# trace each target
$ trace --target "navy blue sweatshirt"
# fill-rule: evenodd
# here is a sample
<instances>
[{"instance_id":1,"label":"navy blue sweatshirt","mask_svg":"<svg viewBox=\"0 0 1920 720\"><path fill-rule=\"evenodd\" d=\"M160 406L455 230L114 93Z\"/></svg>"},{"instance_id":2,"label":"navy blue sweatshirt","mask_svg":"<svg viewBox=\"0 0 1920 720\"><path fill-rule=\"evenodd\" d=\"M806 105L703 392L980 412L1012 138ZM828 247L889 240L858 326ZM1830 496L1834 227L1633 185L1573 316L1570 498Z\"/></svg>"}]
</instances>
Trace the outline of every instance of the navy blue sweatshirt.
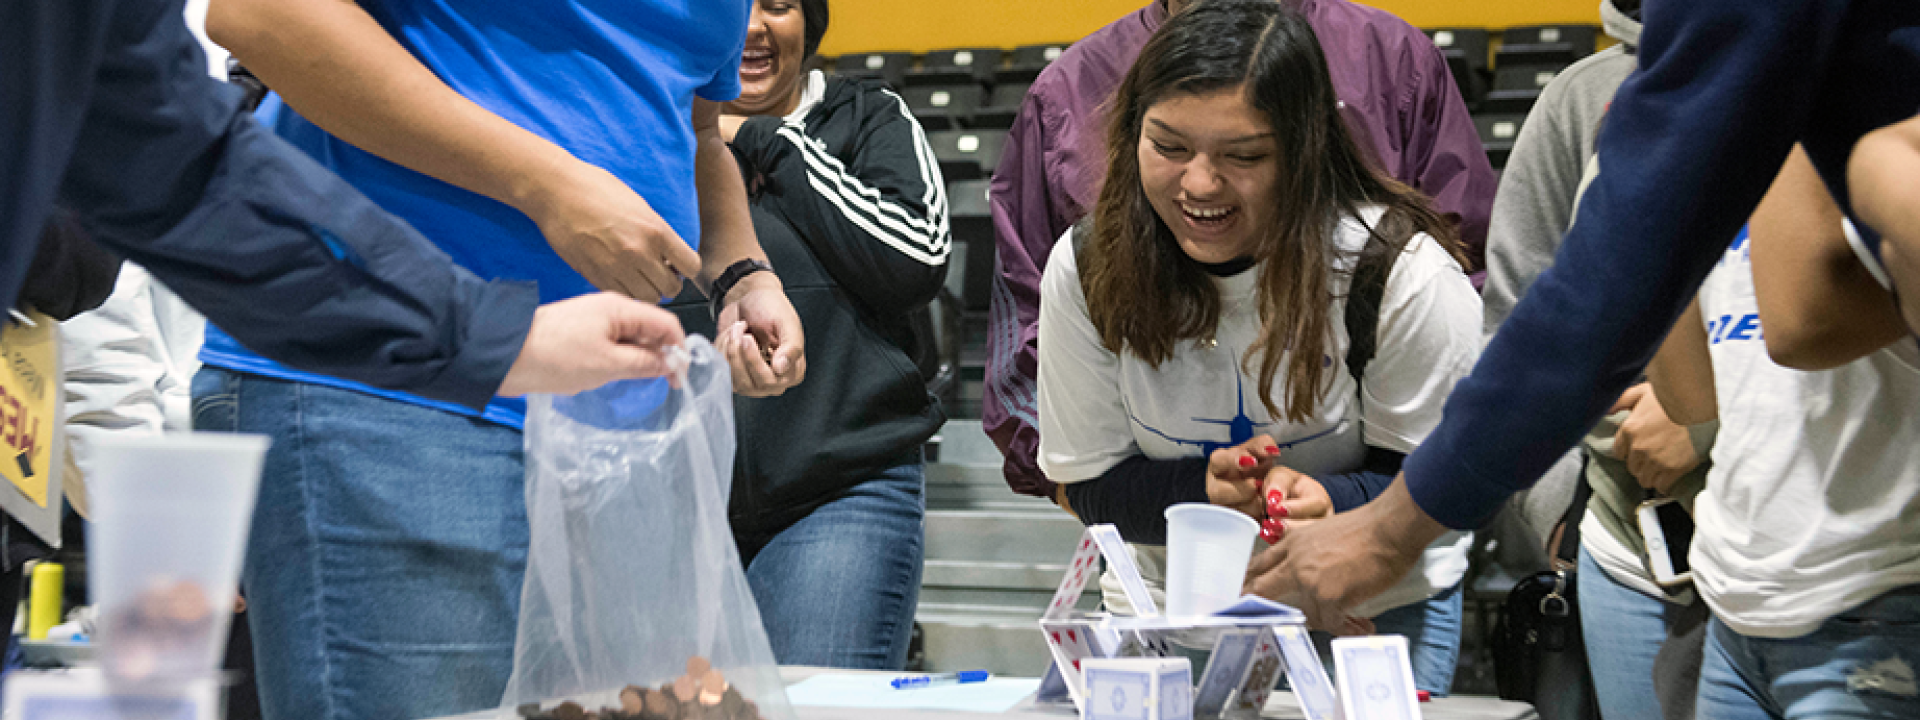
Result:
<instances>
[{"instance_id":1,"label":"navy blue sweatshirt","mask_svg":"<svg viewBox=\"0 0 1920 720\"><path fill-rule=\"evenodd\" d=\"M0 305L17 298L44 223L55 202L74 213L92 240L144 266L216 324L259 353L297 367L478 408L490 401L525 339L538 298L531 284L488 283L453 265L444 253L297 150L262 129L241 110L241 92L206 76L206 58L184 24L181 0L27 0L0 2L0 46L6 57L0 75Z\"/></svg>"},{"instance_id":2,"label":"navy blue sweatshirt","mask_svg":"<svg viewBox=\"0 0 1920 720\"><path fill-rule=\"evenodd\" d=\"M1646 4L1639 70L1617 93L1597 142L1600 174L1589 187L1551 269L1541 275L1486 349L1471 375L1456 386L1441 424L1405 462L1409 490L1421 509L1450 528L1473 528L1485 523L1511 493L1529 486L1589 429L1641 370L1758 202L1795 142L1801 142L1843 209L1848 207L1845 160L1861 134L1920 112L1920 3L1905 0L1686 0Z\"/></svg>"}]
</instances>

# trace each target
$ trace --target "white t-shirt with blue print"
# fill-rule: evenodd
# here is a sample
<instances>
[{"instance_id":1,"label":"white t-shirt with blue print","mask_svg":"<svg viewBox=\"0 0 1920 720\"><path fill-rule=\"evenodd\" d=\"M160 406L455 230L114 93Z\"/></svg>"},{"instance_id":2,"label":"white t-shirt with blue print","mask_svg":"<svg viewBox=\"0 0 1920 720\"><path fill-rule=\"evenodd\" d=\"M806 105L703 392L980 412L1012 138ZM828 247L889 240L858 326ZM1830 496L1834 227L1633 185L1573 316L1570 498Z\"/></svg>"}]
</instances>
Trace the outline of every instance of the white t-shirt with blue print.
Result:
<instances>
[{"instance_id":1,"label":"white t-shirt with blue print","mask_svg":"<svg viewBox=\"0 0 1920 720\"><path fill-rule=\"evenodd\" d=\"M1791 638L1810 633L1831 617L1895 588L1920 582L1920 452L1914 445L1920 426L1920 347L1912 336L1842 367L1814 373L1774 365L1767 354L1755 296L1748 245L1744 231L1700 288L1700 304L1709 339L1720 419L1708 481L1695 506L1697 529L1690 555L1696 587L1720 620L1739 633L1752 637Z\"/></svg>"},{"instance_id":2,"label":"white t-shirt with blue print","mask_svg":"<svg viewBox=\"0 0 1920 720\"><path fill-rule=\"evenodd\" d=\"M1331 272L1333 335L1325 361L1332 368L1323 400L1309 419L1295 423L1271 416L1256 396L1257 378L1240 371L1241 359L1260 331L1254 297L1261 267L1215 280L1224 300L1214 348L1188 341L1156 369L1131 353L1112 353L1102 343L1090 320L1070 237L1062 237L1042 276L1039 327L1038 408L1040 412L1039 465L1050 479L1064 484L1094 479L1134 454L1162 460L1200 456L1266 432L1282 446L1280 464L1312 476L1349 472L1361 466L1368 445L1410 453L1440 421L1442 407L1454 384L1469 371L1478 355L1482 307L1465 273L1436 240L1420 234L1394 262L1383 294L1374 356L1365 369L1364 400L1344 363L1348 340L1343 319L1347 274ZM1429 547L1420 570L1355 612L1366 617L1431 596L1458 583L1465 570L1471 533L1448 533ZM1166 558L1160 546L1134 546L1136 559L1157 601ZM1357 253L1368 236L1360 223L1350 218L1336 226L1336 241L1349 253ZM1123 613L1131 607L1111 579L1102 578L1108 607ZM1284 381L1271 388L1277 404L1284 404ZM1382 211L1373 207L1362 216L1375 223Z\"/></svg>"}]
</instances>

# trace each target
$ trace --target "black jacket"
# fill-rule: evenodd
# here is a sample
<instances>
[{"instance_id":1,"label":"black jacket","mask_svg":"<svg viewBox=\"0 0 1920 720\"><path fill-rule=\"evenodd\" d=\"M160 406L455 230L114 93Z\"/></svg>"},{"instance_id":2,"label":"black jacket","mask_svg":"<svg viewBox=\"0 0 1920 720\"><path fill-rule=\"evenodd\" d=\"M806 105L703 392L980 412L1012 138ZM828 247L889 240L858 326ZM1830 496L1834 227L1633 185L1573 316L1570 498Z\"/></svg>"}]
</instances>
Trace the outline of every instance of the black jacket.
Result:
<instances>
[{"instance_id":1,"label":"black jacket","mask_svg":"<svg viewBox=\"0 0 1920 720\"><path fill-rule=\"evenodd\" d=\"M732 144L748 184L756 233L802 322L806 334L807 376L799 385L774 398L736 398L736 420L740 439L730 511L735 532L743 537L776 533L880 470L917 459L920 447L946 419L913 360L933 338L917 332L911 318L931 301L944 281L950 238L945 190L931 149L900 98L874 81L829 79L822 99L797 123L777 117L754 117L743 125ZM690 291L672 306L689 332L712 335L715 323L706 304Z\"/></svg>"}]
</instances>

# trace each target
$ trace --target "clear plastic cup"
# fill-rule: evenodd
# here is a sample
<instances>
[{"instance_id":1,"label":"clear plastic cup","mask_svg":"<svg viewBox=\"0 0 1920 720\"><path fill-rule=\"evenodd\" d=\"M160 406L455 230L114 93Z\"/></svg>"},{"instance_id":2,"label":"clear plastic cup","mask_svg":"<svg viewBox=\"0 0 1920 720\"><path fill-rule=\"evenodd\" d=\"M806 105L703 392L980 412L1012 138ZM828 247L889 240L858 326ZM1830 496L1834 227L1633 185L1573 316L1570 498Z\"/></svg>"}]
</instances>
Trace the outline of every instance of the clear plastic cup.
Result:
<instances>
[{"instance_id":1,"label":"clear plastic cup","mask_svg":"<svg viewBox=\"0 0 1920 720\"><path fill-rule=\"evenodd\" d=\"M1182 503L1167 508L1164 513L1167 523L1166 614L1173 619L1204 617L1229 607L1240 597L1258 526L1254 520L1243 513L1210 504Z\"/></svg>"},{"instance_id":2,"label":"clear plastic cup","mask_svg":"<svg viewBox=\"0 0 1920 720\"><path fill-rule=\"evenodd\" d=\"M225 646L268 437L222 433L183 433L149 437L103 438L96 441L95 463L88 481L93 500L88 549L90 594L98 610L97 638L101 663L112 679L123 681L177 681L215 673Z\"/></svg>"}]
</instances>

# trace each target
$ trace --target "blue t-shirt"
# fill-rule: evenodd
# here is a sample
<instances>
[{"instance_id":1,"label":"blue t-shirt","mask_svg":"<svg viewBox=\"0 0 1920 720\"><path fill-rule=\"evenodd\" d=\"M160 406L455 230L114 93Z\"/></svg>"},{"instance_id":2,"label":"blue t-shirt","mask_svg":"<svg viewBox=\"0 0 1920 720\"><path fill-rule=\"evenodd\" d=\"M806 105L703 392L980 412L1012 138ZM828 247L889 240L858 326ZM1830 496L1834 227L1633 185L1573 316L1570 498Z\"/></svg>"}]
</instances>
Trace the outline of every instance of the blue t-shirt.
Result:
<instances>
[{"instance_id":1,"label":"blue t-shirt","mask_svg":"<svg viewBox=\"0 0 1920 720\"><path fill-rule=\"evenodd\" d=\"M698 248L699 226L694 164L695 141L689 120L694 95L716 102L733 100L740 92L739 67L751 0L573 0L569 2L461 2L457 0L365 0L360 4L418 59L464 97L626 181L684 240ZM318 128L273 97L260 108L260 120L356 187L384 209L409 222L460 264L483 278L535 281L543 303L593 292L594 288L553 251L533 221L514 208L377 158ZM290 369L249 352L217 328L209 327L201 356L204 363L250 373L346 388L465 414L471 410ZM524 402L496 398L481 417L518 428L523 418Z\"/></svg>"}]
</instances>

